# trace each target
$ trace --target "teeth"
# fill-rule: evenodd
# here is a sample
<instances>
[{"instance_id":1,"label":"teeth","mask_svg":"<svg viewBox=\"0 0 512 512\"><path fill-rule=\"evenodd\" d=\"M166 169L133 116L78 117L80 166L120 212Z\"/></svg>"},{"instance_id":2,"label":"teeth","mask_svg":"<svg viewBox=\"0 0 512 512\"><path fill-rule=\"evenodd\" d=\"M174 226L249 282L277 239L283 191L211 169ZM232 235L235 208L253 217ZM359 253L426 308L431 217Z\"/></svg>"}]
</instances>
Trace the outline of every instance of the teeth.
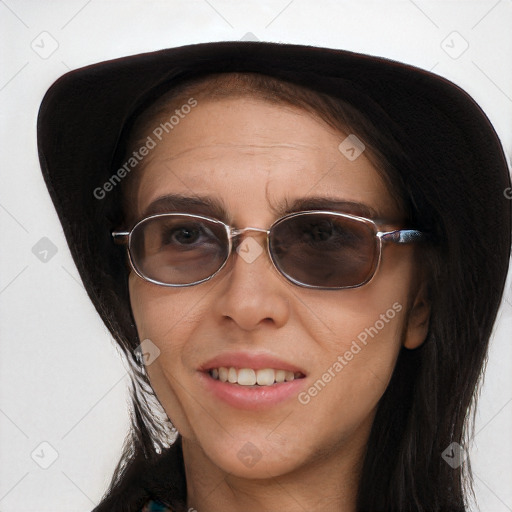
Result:
<instances>
[{"instance_id":1,"label":"teeth","mask_svg":"<svg viewBox=\"0 0 512 512\"><path fill-rule=\"evenodd\" d=\"M279 383L283 382L285 381L286 371L284 370L277 370L275 373L275 381Z\"/></svg>"},{"instance_id":2,"label":"teeth","mask_svg":"<svg viewBox=\"0 0 512 512\"><path fill-rule=\"evenodd\" d=\"M285 380L286 382L293 381L295 377L294 374L294 372L290 371L286 371L285 374Z\"/></svg>"},{"instance_id":3,"label":"teeth","mask_svg":"<svg viewBox=\"0 0 512 512\"><path fill-rule=\"evenodd\" d=\"M228 368L224 367L210 369L210 374L213 378L222 382L236 383L243 386L252 386L256 385L263 386L270 386L275 383L290 382L297 378L304 376L299 372L294 372L286 370L276 370L269 368L256 370L248 368L237 369L233 367Z\"/></svg>"},{"instance_id":4,"label":"teeth","mask_svg":"<svg viewBox=\"0 0 512 512\"><path fill-rule=\"evenodd\" d=\"M273 384L275 379L275 371L272 369L262 369L257 371L256 377L257 381L257 384L261 386L268 386Z\"/></svg>"},{"instance_id":5,"label":"teeth","mask_svg":"<svg viewBox=\"0 0 512 512\"><path fill-rule=\"evenodd\" d=\"M240 369L238 372L237 382L241 385L255 385L257 381L261 385L259 377L257 378L256 372L251 369Z\"/></svg>"},{"instance_id":6,"label":"teeth","mask_svg":"<svg viewBox=\"0 0 512 512\"><path fill-rule=\"evenodd\" d=\"M222 367L218 369L218 379L223 382L227 382L228 378L228 372L227 368L223 367ZM213 369L212 371L212 377L216 378L215 377L213 374Z\"/></svg>"},{"instance_id":7,"label":"teeth","mask_svg":"<svg viewBox=\"0 0 512 512\"><path fill-rule=\"evenodd\" d=\"M233 383L237 383L238 378L236 369L232 367L228 369L228 382Z\"/></svg>"}]
</instances>

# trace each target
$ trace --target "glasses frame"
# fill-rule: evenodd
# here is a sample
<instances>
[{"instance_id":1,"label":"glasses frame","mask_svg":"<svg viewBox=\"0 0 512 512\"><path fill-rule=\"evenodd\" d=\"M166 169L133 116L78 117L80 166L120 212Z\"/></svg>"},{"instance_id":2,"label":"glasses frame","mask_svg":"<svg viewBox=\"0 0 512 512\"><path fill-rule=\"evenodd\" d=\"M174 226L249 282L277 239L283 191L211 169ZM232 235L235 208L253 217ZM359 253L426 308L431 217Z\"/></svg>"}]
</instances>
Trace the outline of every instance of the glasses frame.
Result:
<instances>
[{"instance_id":1,"label":"glasses frame","mask_svg":"<svg viewBox=\"0 0 512 512\"><path fill-rule=\"evenodd\" d=\"M237 239L246 232L253 231L266 234L266 251L274 267L287 281L302 287L327 290L336 290L356 288L363 286L369 283L377 273L381 263L383 243L388 242L400 244L406 244L424 240L426 235L422 232L412 229L397 229L390 231L380 231L378 223L370 219L361 216L345 213L326 210L308 210L291 213L278 219L267 229L252 227L237 229L215 218L198 214L176 212L160 213L148 216L139 221L128 231L113 231L111 234L115 244L126 245L131 268L140 278L157 285L169 287L187 287L196 285L210 280L218 274L226 265L230 258L233 251L233 240ZM377 260L372 272L366 280L360 284L340 287L330 287L310 285L293 278L278 267L270 248L270 240L273 229L282 222L295 217L314 214L320 214L336 216L358 221L364 223L372 229L377 240ZM206 278L188 284L172 284L161 282L146 276L138 269L132 257L131 244L133 232L143 223L155 218L171 216L182 216L209 221L224 227L228 241L228 250L226 258L219 268L211 275Z\"/></svg>"}]
</instances>

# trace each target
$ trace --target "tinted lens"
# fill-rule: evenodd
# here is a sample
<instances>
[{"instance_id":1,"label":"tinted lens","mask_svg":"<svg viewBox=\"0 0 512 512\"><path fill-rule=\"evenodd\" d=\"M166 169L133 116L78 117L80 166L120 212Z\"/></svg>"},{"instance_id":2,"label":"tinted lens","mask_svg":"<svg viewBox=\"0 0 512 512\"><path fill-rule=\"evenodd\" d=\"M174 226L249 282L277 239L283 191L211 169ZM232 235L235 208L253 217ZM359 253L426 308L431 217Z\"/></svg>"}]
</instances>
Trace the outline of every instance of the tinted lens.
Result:
<instances>
[{"instance_id":1,"label":"tinted lens","mask_svg":"<svg viewBox=\"0 0 512 512\"><path fill-rule=\"evenodd\" d=\"M307 213L298 216L286 218L274 226L271 242L271 250L275 264L285 274L294 280L307 285L323 287L353 287L363 284L372 276L378 261L378 240L372 225L352 218L336 215Z\"/></svg>"},{"instance_id":2,"label":"tinted lens","mask_svg":"<svg viewBox=\"0 0 512 512\"><path fill-rule=\"evenodd\" d=\"M146 219L136 226L132 233L130 247L133 264L140 273L150 279L161 283L178 285L189 284L206 279L216 272L226 260L228 252L228 237L224 226L220 223L199 218L180 215L165 215Z\"/></svg>"}]
</instances>

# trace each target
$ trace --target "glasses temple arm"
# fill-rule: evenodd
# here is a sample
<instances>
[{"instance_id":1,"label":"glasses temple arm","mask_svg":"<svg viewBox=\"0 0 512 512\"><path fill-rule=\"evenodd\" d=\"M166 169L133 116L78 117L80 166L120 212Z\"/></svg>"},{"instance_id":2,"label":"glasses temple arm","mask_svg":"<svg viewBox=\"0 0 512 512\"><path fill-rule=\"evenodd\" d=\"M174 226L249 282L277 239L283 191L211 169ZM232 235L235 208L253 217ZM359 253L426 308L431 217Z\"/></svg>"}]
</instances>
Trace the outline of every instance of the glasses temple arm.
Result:
<instances>
[{"instance_id":1,"label":"glasses temple arm","mask_svg":"<svg viewBox=\"0 0 512 512\"><path fill-rule=\"evenodd\" d=\"M397 230L389 232L379 232L378 235L382 240L389 241L396 243L409 243L423 240L427 237L423 232L416 230L405 229L403 230Z\"/></svg>"},{"instance_id":2,"label":"glasses temple arm","mask_svg":"<svg viewBox=\"0 0 512 512\"><path fill-rule=\"evenodd\" d=\"M128 240L129 234L129 232L123 231L115 231L111 233L114 243L121 245L126 244Z\"/></svg>"}]
</instances>

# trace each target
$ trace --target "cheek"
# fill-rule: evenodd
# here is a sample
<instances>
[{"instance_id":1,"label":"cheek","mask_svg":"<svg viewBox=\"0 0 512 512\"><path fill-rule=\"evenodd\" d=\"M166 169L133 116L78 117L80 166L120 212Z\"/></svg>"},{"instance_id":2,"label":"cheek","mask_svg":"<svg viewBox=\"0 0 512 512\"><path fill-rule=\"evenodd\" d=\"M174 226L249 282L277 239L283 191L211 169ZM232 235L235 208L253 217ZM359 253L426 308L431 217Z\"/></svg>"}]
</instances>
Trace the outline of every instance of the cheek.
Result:
<instances>
[{"instance_id":1,"label":"cheek","mask_svg":"<svg viewBox=\"0 0 512 512\"><path fill-rule=\"evenodd\" d=\"M335 363L329 368L332 374L332 368L342 376L340 384L343 388L343 393L363 400L368 399L370 406L378 401L385 390L391 377L401 345L404 320L404 308L398 301L387 307L382 308L379 313L367 318L351 329L347 329L344 337L339 341L336 353Z\"/></svg>"},{"instance_id":2,"label":"cheek","mask_svg":"<svg viewBox=\"0 0 512 512\"><path fill-rule=\"evenodd\" d=\"M131 306L139 335L141 339L148 338L157 341L164 339L173 339L179 342L182 338L174 335L175 331L191 328L194 323L198 321L198 315L201 310L200 299L192 294L186 294L184 288L168 288L155 285L141 279L132 272L129 278L129 286Z\"/></svg>"},{"instance_id":3,"label":"cheek","mask_svg":"<svg viewBox=\"0 0 512 512\"><path fill-rule=\"evenodd\" d=\"M323 390L323 384L338 388L337 397L344 396L360 397L366 393L370 395L378 394L384 391L390 378L401 346L405 321L405 307L399 300L392 302L384 301L381 306L370 308L368 304L366 309L363 301L359 311L346 309L337 312L336 322L331 322L330 335L317 334L316 345L322 347L322 357L315 366L314 376L316 389ZM311 395L316 392L311 388Z\"/></svg>"},{"instance_id":4,"label":"cheek","mask_svg":"<svg viewBox=\"0 0 512 512\"><path fill-rule=\"evenodd\" d=\"M365 438L369 433L376 408L390 381L401 345L401 337L405 319L404 310L400 303L396 302L368 313L338 315L338 335L323 341L323 349L310 377L308 385L297 397L300 410L299 415L314 426L317 432L322 432L323 439L301 437L301 442L305 452L315 453L322 444L325 451L354 439Z\"/></svg>"},{"instance_id":5,"label":"cheek","mask_svg":"<svg viewBox=\"0 0 512 512\"><path fill-rule=\"evenodd\" d=\"M180 380L184 378L185 366L184 362L189 358L187 341L200 320L203 313L198 297L192 300L191 294L183 294L183 289L170 289L157 286L142 280L132 273L129 279L130 301L140 341L150 340L151 346L157 355L151 363L146 365L146 370L155 393L170 419L182 434L191 436L191 425L187 418L186 397L181 396L180 389Z\"/></svg>"},{"instance_id":6,"label":"cheek","mask_svg":"<svg viewBox=\"0 0 512 512\"><path fill-rule=\"evenodd\" d=\"M308 332L309 338L314 339L319 358L315 364L309 387L298 397L300 403L310 410L311 414L317 413L324 419L324 425L331 424L335 430L341 425L345 425L349 430L373 410L388 386L404 337L409 300L412 265L409 258L389 258L381 267L380 272L368 286L339 292L335 300L319 293L310 301L308 311L304 310L302 315L302 324ZM308 357L304 351L303 358Z\"/></svg>"},{"instance_id":7,"label":"cheek","mask_svg":"<svg viewBox=\"0 0 512 512\"><path fill-rule=\"evenodd\" d=\"M172 376L178 367L180 374L190 368L190 361L194 353L194 347L189 341L194 338L195 330L203 324L208 313L207 290L197 293L191 293L187 288L167 288L148 283L131 273L129 282L130 296L132 310L140 340L148 339L158 347L159 351L158 359L147 368L150 376L155 373L154 369L158 367Z\"/></svg>"}]
</instances>

